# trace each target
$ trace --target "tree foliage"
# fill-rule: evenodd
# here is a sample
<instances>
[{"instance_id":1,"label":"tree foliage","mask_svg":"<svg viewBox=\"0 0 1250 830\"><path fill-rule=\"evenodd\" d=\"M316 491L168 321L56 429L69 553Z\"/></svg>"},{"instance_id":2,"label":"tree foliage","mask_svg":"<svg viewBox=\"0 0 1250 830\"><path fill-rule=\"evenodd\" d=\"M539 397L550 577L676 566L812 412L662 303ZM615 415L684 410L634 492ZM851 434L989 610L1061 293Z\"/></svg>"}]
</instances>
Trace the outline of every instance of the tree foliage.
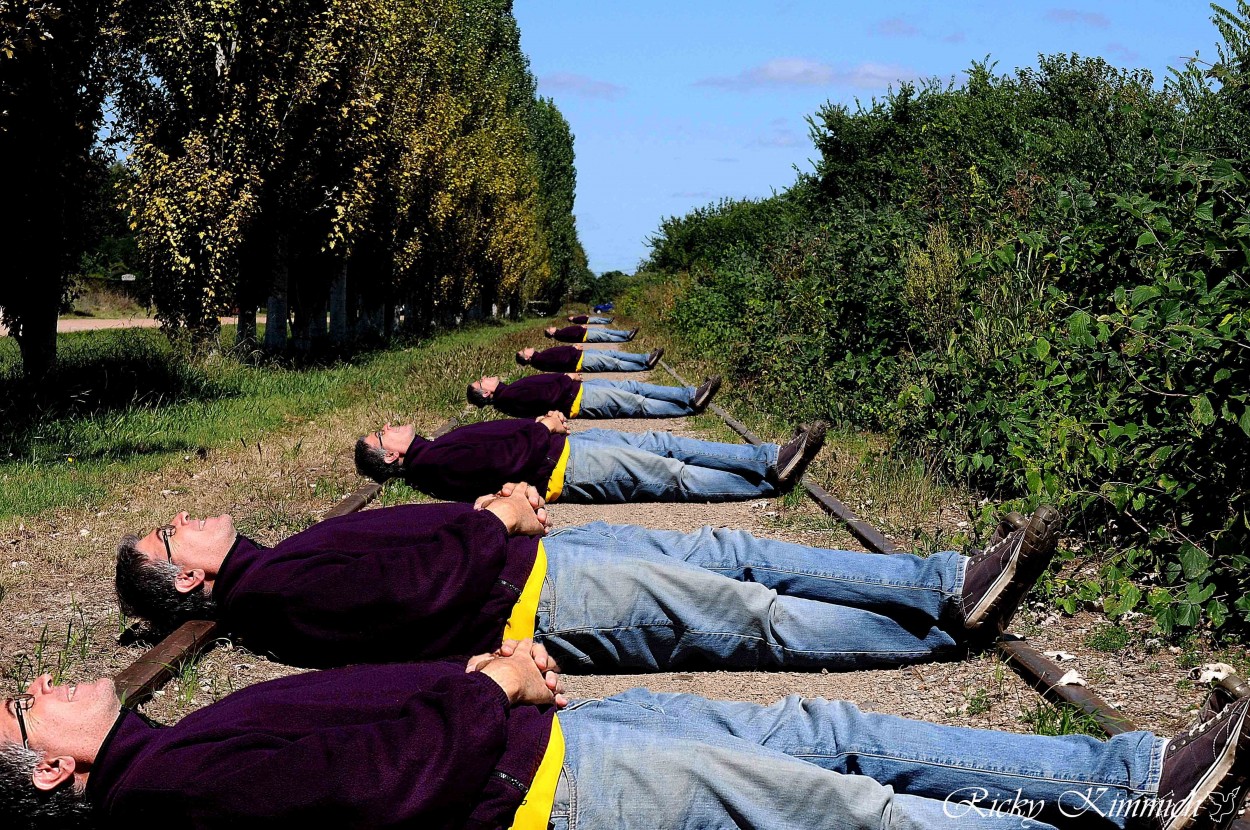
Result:
<instances>
[{"instance_id":1,"label":"tree foliage","mask_svg":"<svg viewBox=\"0 0 1250 830\"><path fill-rule=\"evenodd\" d=\"M1250 5L1241 0L1235 12L1216 7L1214 20L1223 39L1213 65L1194 60L1158 89L1148 73L1118 70L1102 61L1069 55L1042 57L1037 66L999 75L989 63L973 64L964 83L907 84L864 107L825 106L810 121L819 157L815 172L778 197L756 202L726 202L663 223L653 242L652 268L691 273L670 317L676 328L698 344L722 348L742 380L756 385L763 407L781 401L796 417L833 417L847 424L888 430L954 478L1025 504L1057 500L1103 558L1100 572L1072 579L1057 599L1068 609L1093 601L1112 614L1147 609L1162 628L1250 621L1250 517L1245 470L1250 464L1250 182L1245 138L1250 120Z\"/></svg>"},{"instance_id":2,"label":"tree foliage","mask_svg":"<svg viewBox=\"0 0 1250 830\"><path fill-rule=\"evenodd\" d=\"M320 340L390 332L397 317L412 330L504 309L518 310L553 278L566 280L586 263L572 220L573 154L569 127L552 102L538 99L508 0L103 0L98 2L21 0L4 6L0 42L7 158L20 159L21 191L35 207L13 231L32 255L0 299L19 337L52 331L64 273L79 261L84 245L75 235L92 226L74 211L99 186L104 169L94 146L106 90L115 108L114 143L129 154L120 194L159 316L170 332L189 332L193 341L210 342L219 315L238 308L242 341L254 337L254 309L269 301L268 345L284 348L290 311L296 348L310 349Z\"/></svg>"}]
</instances>

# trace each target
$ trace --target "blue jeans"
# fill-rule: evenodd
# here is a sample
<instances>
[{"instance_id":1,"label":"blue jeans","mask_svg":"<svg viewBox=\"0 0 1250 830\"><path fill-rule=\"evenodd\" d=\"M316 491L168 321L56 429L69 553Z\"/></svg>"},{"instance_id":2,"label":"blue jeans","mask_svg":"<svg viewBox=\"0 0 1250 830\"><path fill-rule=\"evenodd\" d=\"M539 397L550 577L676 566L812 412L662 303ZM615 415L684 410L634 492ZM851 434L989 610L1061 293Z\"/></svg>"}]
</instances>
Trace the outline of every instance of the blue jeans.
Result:
<instances>
[{"instance_id":1,"label":"blue jeans","mask_svg":"<svg viewBox=\"0 0 1250 830\"><path fill-rule=\"evenodd\" d=\"M588 316L587 324L606 325L611 324L614 318L597 316Z\"/></svg>"},{"instance_id":2,"label":"blue jeans","mask_svg":"<svg viewBox=\"0 0 1250 830\"><path fill-rule=\"evenodd\" d=\"M629 340L630 332L626 330L602 329L588 329L586 338L584 342L598 343L609 342L624 342Z\"/></svg>"},{"instance_id":3,"label":"blue jeans","mask_svg":"<svg viewBox=\"0 0 1250 830\"><path fill-rule=\"evenodd\" d=\"M584 380L579 417L594 418L679 417L694 414L693 399L695 389L691 387L677 387L643 383L636 381Z\"/></svg>"},{"instance_id":4,"label":"blue jeans","mask_svg":"<svg viewBox=\"0 0 1250 830\"><path fill-rule=\"evenodd\" d=\"M956 622L949 633L943 622L958 620L966 558L950 551L925 558L903 554L890 556L822 549L755 537L743 531L707 527L688 533L598 522L557 531L543 541L549 562L536 616L536 635L569 671L668 670L692 666L725 669L854 669L930 660L954 649L962 629Z\"/></svg>"},{"instance_id":5,"label":"blue jeans","mask_svg":"<svg viewBox=\"0 0 1250 830\"><path fill-rule=\"evenodd\" d=\"M768 478L769 469L776 461L779 447L774 444L751 445L710 442L676 436L666 432L624 433L599 428L572 433L568 438L570 450L561 501L588 503L624 503L632 501L716 501L741 500L774 495L778 491Z\"/></svg>"},{"instance_id":6,"label":"blue jeans","mask_svg":"<svg viewBox=\"0 0 1250 830\"><path fill-rule=\"evenodd\" d=\"M860 711L852 703L788 697L770 706L707 700L698 696L633 689L608 699L576 701L558 715L567 747L551 821L555 830L619 830L753 828L757 830L850 830L949 828L1124 828L1125 802L1157 793L1164 740L1146 732L1125 733L1103 742L1084 736L1045 737L943 726ZM991 799L1005 806L993 811Z\"/></svg>"},{"instance_id":7,"label":"blue jeans","mask_svg":"<svg viewBox=\"0 0 1250 830\"><path fill-rule=\"evenodd\" d=\"M581 370L587 372L626 371L642 371L647 369L648 355L600 350L584 349L582 355Z\"/></svg>"}]
</instances>

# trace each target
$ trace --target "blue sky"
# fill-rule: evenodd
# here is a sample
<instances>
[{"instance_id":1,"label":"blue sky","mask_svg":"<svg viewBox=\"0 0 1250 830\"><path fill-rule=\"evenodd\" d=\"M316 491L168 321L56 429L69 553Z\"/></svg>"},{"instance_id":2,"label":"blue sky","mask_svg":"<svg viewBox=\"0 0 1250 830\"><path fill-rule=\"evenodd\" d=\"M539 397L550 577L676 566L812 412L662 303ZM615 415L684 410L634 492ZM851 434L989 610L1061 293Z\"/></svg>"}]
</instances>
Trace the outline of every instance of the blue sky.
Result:
<instances>
[{"instance_id":1,"label":"blue sky","mask_svg":"<svg viewBox=\"0 0 1250 830\"><path fill-rule=\"evenodd\" d=\"M648 251L645 241L664 218L725 197L762 197L788 186L814 155L804 119L827 102L848 103L882 94L896 78L957 77L971 62L989 56L1002 72L1035 64L1037 55L1064 52L1101 56L1117 66L1152 70L1157 82L1196 51L1209 60L1219 36L1211 22L1209 3L1192 0L1108 0L1084 3L951 0L941 3L882 0L874 3L801 0L634 0L628 3L563 0L516 0L514 9L541 94L553 98L573 127L578 173L576 220L593 271L632 270Z\"/></svg>"}]
</instances>

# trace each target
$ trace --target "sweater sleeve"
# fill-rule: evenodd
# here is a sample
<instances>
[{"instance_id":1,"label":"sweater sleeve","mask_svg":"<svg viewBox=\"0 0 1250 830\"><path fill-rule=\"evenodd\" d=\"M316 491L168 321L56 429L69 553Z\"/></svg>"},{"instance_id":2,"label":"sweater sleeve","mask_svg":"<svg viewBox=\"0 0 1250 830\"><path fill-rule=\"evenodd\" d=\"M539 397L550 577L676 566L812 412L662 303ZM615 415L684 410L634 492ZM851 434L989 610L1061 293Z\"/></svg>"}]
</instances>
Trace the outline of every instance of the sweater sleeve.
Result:
<instances>
[{"instance_id":1,"label":"sweater sleeve","mask_svg":"<svg viewBox=\"0 0 1250 830\"><path fill-rule=\"evenodd\" d=\"M446 676L406 700L399 715L388 720L328 727L294 741L264 735L242 736L208 746L197 744L184 751L206 753L196 760L197 772L183 792L190 828L231 828L259 826L268 819L278 826L295 826L294 821L340 828L440 827L457 826L469 815L506 747L509 706L504 691L486 675L475 673Z\"/></svg>"},{"instance_id":2,"label":"sweater sleeve","mask_svg":"<svg viewBox=\"0 0 1250 830\"><path fill-rule=\"evenodd\" d=\"M491 512L468 510L436 528L410 538L364 537L356 544L368 549L338 556L331 546L317 551L317 555L298 558L280 574L285 584L272 587L284 600L277 603L260 591L239 600L235 616L251 620L281 657L315 666L321 654L332 660L343 649L369 650L371 644L410 643L407 658L423 655L422 643L441 644L443 635L456 630L480 611L508 555L508 536L504 524Z\"/></svg>"},{"instance_id":3,"label":"sweater sleeve","mask_svg":"<svg viewBox=\"0 0 1250 830\"><path fill-rule=\"evenodd\" d=\"M528 480L537 475L552 444L552 433L543 425L531 420L508 420L469 425L478 431L467 434L455 429L423 451L420 458L409 469L409 476L416 476L413 484L437 496L468 501L494 491L505 482L523 480L536 485L546 483Z\"/></svg>"}]
</instances>

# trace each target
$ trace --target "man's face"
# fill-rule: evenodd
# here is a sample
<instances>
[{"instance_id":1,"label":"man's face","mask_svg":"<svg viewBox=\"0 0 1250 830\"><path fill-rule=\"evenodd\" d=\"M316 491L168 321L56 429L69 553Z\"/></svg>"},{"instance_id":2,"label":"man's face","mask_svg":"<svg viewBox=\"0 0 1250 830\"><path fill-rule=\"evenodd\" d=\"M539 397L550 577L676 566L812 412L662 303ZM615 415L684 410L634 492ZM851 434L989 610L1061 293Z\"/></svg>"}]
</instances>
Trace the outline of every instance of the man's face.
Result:
<instances>
[{"instance_id":1,"label":"man's face","mask_svg":"<svg viewBox=\"0 0 1250 830\"><path fill-rule=\"evenodd\" d=\"M92 758L99 745L100 736L110 729L121 708L112 679L105 678L89 683L53 685L51 675L46 674L37 678L28 685L25 691L35 697L31 707L23 712L30 748L44 753L45 757L69 756L77 759ZM22 737L15 710L15 701L6 697L0 716L0 740L21 744Z\"/></svg>"},{"instance_id":2,"label":"man's face","mask_svg":"<svg viewBox=\"0 0 1250 830\"><path fill-rule=\"evenodd\" d=\"M487 395L493 395L501 382L501 378L497 376L484 377L473 385L479 389L479 390Z\"/></svg>"},{"instance_id":3,"label":"man's face","mask_svg":"<svg viewBox=\"0 0 1250 830\"><path fill-rule=\"evenodd\" d=\"M544 332L546 336L550 337L554 336L555 332L557 331L556 327L552 326L545 329Z\"/></svg>"},{"instance_id":4,"label":"man's face","mask_svg":"<svg viewBox=\"0 0 1250 830\"><path fill-rule=\"evenodd\" d=\"M523 349L519 350L518 354L522 359L527 361L531 360L534 355L536 350L532 347L528 347Z\"/></svg>"},{"instance_id":5,"label":"man's face","mask_svg":"<svg viewBox=\"0 0 1250 830\"><path fill-rule=\"evenodd\" d=\"M373 447L380 447L386 454L395 453L400 460L411 445L416 436L415 424L393 426L387 423L379 431L366 435L364 439L366 444Z\"/></svg>"},{"instance_id":6,"label":"man's face","mask_svg":"<svg viewBox=\"0 0 1250 830\"><path fill-rule=\"evenodd\" d=\"M209 518L197 519L184 512L179 512L168 523L174 527L174 533L168 537L169 551L172 555L174 564L184 566L200 566L204 560L225 557L233 544L237 534L231 515L225 514ZM168 561L168 554L159 530L155 530L140 539L138 549L146 554L153 562Z\"/></svg>"}]
</instances>

